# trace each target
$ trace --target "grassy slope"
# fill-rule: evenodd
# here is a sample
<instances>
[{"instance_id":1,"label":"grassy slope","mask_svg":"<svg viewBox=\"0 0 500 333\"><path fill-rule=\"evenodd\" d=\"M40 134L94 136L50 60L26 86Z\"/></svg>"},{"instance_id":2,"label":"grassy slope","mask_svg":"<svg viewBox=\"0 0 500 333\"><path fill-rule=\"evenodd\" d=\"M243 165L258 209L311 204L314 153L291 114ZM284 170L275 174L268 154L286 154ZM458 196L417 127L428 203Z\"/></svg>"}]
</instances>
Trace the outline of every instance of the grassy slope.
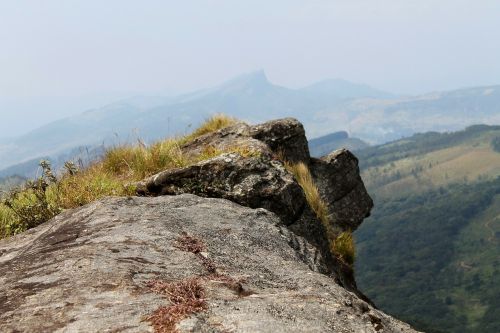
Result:
<instances>
[{"instance_id":1,"label":"grassy slope","mask_svg":"<svg viewBox=\"0 0 500 333\"><path fill-rule=\"evenodd\" d=\"M240 149L241 147L228 148L228 151L219 151L207 146L207 150L196 156L184 154L180 147L185 143L198 137L235 123L235 119L222 115L216 115L208 120L192 133L184 137L167 139L152 144L148 146L140 142L135 146L120 146L111 148L105 152L104 157L82 170L77 170L74 166L68 165L66 172L58 177L53 174L48 163L42 163L44 171L41 177L27 183L24 188L13 190L0 201L0 239L24 231L48 220L64 210L81 206L106 196L123 196L135 194L133 183L158 172L167 169L185 166L226 152Z\"/></svg>"},{"instance_id":2,"label":"grassy slope","mask_svg":"<svg viewBox=\"0 0 500 333\"><path fill-rule=\"evenodd\" d=\"M357 275L360 287L382 308L411 322L428 331L475 332L495 332L500 329L497 297L500 293L500 278L498 274L500 233L500 164L500 153L494 150L491 143L495 137L500 137L500 127L476 127L453 134L439 135L435 134L421 135L380 147L371 148L358 154L363 168L363 178L375 201L373 216L356 232L358 251Z\"/></svg>"},{"instance_id":3,"label":"grassy slope","mask_svg":"<svg viewBox=\"0 0 500 333\"><path fill-rule=\"evenodd\" d=\"M500 154L493 149L491 142L495 137L500 137L500 128L493 127L480 133L476 133L466 140L456 139L445 146L437 145L436 149L432 150L433 142L428 142L424 152L410 149L412 142L404 141L406 145L399 145L401 150L407 150L405 154L391 151L384 154L383 150L378 163L372 161L378 157L373 158L368 157L371 153L371 149L364 150L358 154L361 161L363 179L366 185L375 195L383 197L392 197L396 194L405 196L411 194L418 193L452 183L482 181L495 178L500 172ZM386 146L398 147L397 143ZM369 165L363 168L363 164Z\"/></svg>"}]
</instances>

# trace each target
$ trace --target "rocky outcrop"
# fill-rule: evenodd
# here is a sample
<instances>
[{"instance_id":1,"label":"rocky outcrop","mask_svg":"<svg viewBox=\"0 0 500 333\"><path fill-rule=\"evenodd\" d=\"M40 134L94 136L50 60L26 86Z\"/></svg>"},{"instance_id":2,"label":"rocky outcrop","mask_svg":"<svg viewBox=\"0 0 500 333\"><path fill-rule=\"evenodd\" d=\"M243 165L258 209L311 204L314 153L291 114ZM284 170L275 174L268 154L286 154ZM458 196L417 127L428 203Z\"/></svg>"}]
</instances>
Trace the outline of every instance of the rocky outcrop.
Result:
<instances>
[{"instance_id":1,"label":"rocky outcrop","mask_svg":"<svg viewBox=\"0 0 500 333\"><path fill-rule=\"evenodd\" d=\"M305 196L301 188L279 161L261 157L244 157L238 154L229 153L183 168L164 171L138 184L137 192L141 195L171 195L185 193L190 193L208 197L225 198L245 206L253 208L265 208L281 217L283 221L295 221L306 204Z\"/></svg>"},{"instance_id":2,"label":"rocky outcrop","mask_svg":"<svg viewBox=\"0 0 500 333\"><path fill-rule=\"evenodd\" d=\"M347 229L354 231L362 222L364 218L368 217L373 206L373 202L366 190L359 173L358 160L352 153L345 149L341 149L319 159L312 158L310 164L310 169L320 192L321 196L328 206L329 214L329 219L333 225L342 229Z\"/></svg>"},{"instance_id":3,"label":"rocky outcrop","mask_svg":"<svg viewBox=\"0 0 500 333\"><path fill-rule=\"evenodd\" d=\"M355 230L373 206L360 177L357 160L350 152L342 149L320 159L310 158L303 126L297 120L288 118L253 126L241 123L199 137L180 147L185 155L198 155L213 151L225 153L186 167L163 171L136 184L138 197L105 199L75 210L65 212L49 222L25 233L0 242L0 332L146 332L356 332L414 332L411 328L379 311L357 290L352 268L331 251L331 240L325 236L332 231ZM284 161L307 164L328 210L328 221L319 221L307 202L303 189L284 166Z\"/></svg>"},{"instance_id":4,"label":"rocky outcrop","mask_svg":"<svg viewBox=\"0 0 500 333\"><path fill-rule=\"evenodd\" d=\"M201 153L206 146L211 146L223 150L228 147L243 146L260 151L263 156L280 155L291 162L297 162L302 161L308 163L310 158L308 144L303 125L294 118L286 118L284 119L276 120L257 125L251 126L244 123L240 123L223 129L213 133L210 133L195 139L182 147L184 151L191 152L195 154Z\"/></svg>"},{"instance_id":5,"label":"rocky outcrop","mask_svg":"<svg viewBox=\"0 0 500 333\"><path fill-rule=\"evenodd\" d=\"M181 296L186 285L196 291L197 305L188 309L195 310L181 316L173 327L181 332L414 332L409 326L381 312L343 288L322 272L326 270L321 253L305 239L290 232L273 213L263 209L250 209L223 199L213 199L184 194L178 196L110 198L62 214L51 221L25 233L0 242L0 332L150 332L154 329L173 328L164 313L178 314L184 304Z\"/></svg>"},{"instance_id":6,"label":"rocky outcrop","mask_svg":"<svg viewBox=\"0 0 500 333\"><path fill-rule=\"evenodd\" d=\"M184 145L182 149L185 153L199 155L208 147L223 151L230 150L235 147L244 147L247 151L257 152L258 156L245 157L230 155L216 157L188 167L162 172L139 183L138 188L138 195L158 195L188 193L211 197L226 198L252 208L266 208L283 218L285 224L290 225L299 219L299 213L303 210L305 199L298 189L289 183L297 184L283 168L283 160L293 163L303 162L309 166L323 198L328 206L332 225L344 229L355 230L365 217L369 215L373 202L367 193L359 174L358 162L355 156L345 150L340 150L320 159L310 158L304 129L301 123L291 117L252 126L240 123L200 137Z\"/></svg>"}]
</instances>

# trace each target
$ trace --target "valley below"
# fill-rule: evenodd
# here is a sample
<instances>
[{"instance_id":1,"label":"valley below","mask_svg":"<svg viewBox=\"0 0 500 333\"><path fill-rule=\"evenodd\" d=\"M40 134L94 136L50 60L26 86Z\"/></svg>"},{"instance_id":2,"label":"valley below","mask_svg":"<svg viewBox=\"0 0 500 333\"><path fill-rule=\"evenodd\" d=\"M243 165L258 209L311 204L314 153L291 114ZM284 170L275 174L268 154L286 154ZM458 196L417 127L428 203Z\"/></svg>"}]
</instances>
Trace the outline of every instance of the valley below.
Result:
<instances>
[{"instance_id":1,"label":"valley below","mask_svg":"<svg viewBox=\"0 0 500 333\"><path fill-rule=\"evenodd\" d=\"M358 252L356 271L359 286L381 308L427 332L498 332L500 328L499 298L500 290L500 153L495 144L500 136L500 126L473 126L461 131L441 134L437 133L421 134L387 144L358 151L364 181L375 202L375 207L371 216L356 233Z\"/></svg>"}]
</instances>

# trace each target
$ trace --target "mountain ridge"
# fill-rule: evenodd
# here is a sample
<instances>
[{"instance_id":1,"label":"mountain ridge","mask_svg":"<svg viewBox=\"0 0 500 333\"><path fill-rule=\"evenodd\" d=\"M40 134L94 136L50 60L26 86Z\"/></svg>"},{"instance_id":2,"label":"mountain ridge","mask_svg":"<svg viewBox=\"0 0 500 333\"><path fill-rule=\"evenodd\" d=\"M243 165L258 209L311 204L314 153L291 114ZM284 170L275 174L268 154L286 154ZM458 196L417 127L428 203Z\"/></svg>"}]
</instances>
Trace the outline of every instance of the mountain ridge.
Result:
<instances>
[{"instance_id":1,"label":"mountain ridge","mask_svg":"<svg viewBox=\"0 0 500 333\"><path fill-rule=\"evenodd\" d=\"M269 82L264 71L257 71L235 78L213 88L179 96L142 98L137 97L90 110L82 114L50 123L19 137L0 142L0 169L41 156L49 155L54 158L76 147L130 142L139 138L148 143L164 136L181 135L214 113L224 113L253 123L286 116L293 116L302 120L310 136L317 137L334 131L347 130L354 136L371 144L407 136L419 131L434 130L456 130L472 123L500 123L500 113L494 101L500 100L500 87L496 86L414 97L382 96L379 90L341 80L328 80L297 89L289 89ZM408 121L418 115L423 117L417 121ZM338 87L332 90L332 82Z\"/></svg>"}]
</instances>

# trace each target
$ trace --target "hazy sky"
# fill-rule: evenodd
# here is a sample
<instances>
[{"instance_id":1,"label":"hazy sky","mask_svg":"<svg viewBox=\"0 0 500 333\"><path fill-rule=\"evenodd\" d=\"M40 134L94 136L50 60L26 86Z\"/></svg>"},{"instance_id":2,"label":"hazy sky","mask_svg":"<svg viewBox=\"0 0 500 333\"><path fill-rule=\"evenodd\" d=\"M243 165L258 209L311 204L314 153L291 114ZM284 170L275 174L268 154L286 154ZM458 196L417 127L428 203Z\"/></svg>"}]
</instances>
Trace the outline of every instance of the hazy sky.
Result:
<instances>
[{"instance_id":1,"label":"hazy sky","mask_svg":"<svg viewBox=\"0 0 500 333\"><path fill-rule=\"evenodd\" d=\"M272 82L291 87L299 87L324 78L342 78L401 93L415 93L478 85L500 84L500 0L273 0L183 1L73 0L0 0L0 137L12 135L53 119L133 93L158 94L184 91L211 86L239 74L257 69L264 69Z\"/></svg>"}]
</instances>

